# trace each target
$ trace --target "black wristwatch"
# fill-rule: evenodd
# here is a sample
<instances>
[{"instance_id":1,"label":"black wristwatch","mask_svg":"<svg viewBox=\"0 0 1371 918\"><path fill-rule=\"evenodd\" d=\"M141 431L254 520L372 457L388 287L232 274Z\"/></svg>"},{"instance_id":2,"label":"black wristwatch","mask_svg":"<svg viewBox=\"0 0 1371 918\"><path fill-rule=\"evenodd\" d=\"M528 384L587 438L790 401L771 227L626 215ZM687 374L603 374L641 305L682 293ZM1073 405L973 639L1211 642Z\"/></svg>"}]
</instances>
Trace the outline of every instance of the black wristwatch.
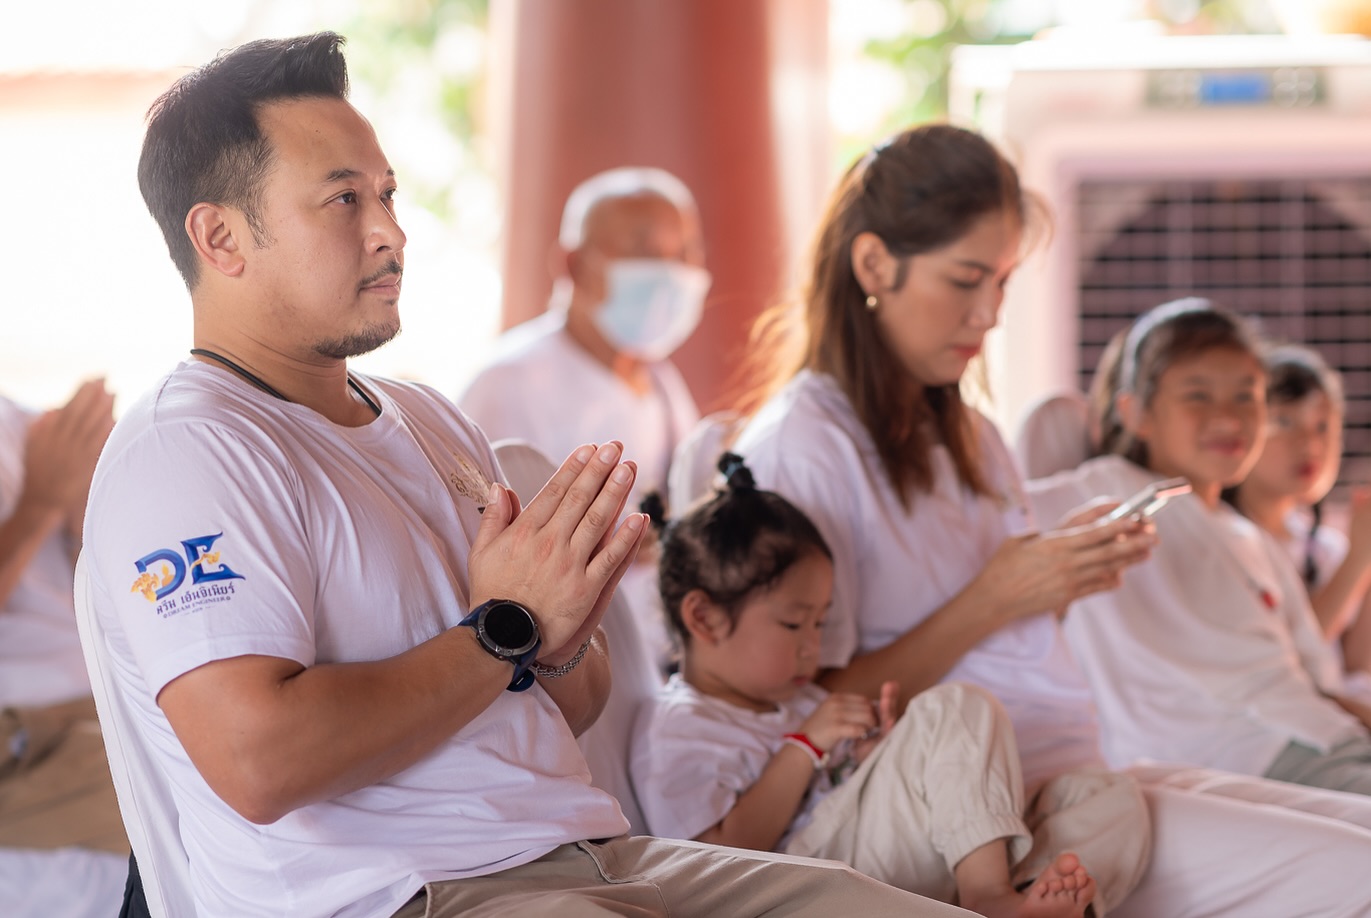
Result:
<instances>
[{"instance_id":1,"label":"black wristwatch","mask_svg":"<svg viewBox=\"0 0 1371 918\"><path fill-rule=\"evenodd\" d=\"M493 599L483 603L458 623L474 628L480 645L493 656L514 665L514 675L508 687L509 691L521 692L529 688L536 679L530 668L540 650L541 640L536 621L528 609L512 600Z\"/></svg>"}]
</instances>

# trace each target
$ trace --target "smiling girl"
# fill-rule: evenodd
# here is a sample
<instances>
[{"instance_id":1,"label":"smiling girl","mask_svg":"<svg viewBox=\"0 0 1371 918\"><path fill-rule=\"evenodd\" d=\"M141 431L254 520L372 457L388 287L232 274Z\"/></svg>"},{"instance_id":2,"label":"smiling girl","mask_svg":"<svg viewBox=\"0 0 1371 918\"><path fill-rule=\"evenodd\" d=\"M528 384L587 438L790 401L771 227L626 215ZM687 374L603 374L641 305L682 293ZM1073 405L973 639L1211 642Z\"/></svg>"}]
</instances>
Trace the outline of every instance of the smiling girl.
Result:
<instances>
[{"instance_id":1,"label":"smiling girl","mask_svg":"<svg viewBox=\"0 0 1371 918\"><path fill-rule=\"evenodd\" d=\"M1124 342L1115 395L1116 453L1091 460L1076 470L1029 485L1034 510L1049 515L1095 494L1121 499L1158 478L1185 477L1194 495L1176 500L1154 518L1160 542L1151 559L1126 574L1118 591L1077 601L1066 620L1066 633L1093 686L1100 709L1105 753L1116 767L1144 758L1202 765L1336 790L1371 793L1371 741L1362 722L1329 697L1341 686L1301 582L1275 540L1220 499L1223 489L1244 479L1258 458L1266 435L1265 372L1253 334L1240 319L1196 298L1165 304L1137 320Z\"/></svg>"}]
</instances>

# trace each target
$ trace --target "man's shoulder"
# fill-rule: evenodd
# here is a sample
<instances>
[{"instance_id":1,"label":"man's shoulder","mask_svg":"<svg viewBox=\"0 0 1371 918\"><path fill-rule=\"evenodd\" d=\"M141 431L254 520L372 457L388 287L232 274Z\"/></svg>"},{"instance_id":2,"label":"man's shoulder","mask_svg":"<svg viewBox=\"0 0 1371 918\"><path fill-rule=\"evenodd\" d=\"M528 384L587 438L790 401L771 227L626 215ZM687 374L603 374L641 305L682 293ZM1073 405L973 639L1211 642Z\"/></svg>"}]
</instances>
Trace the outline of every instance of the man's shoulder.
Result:
<instances>
[{"instance_id":1,"label":"man's shoulder","mask_svg":"<svg viewBox=\"0 0 1371 918\"><path fill-rule=\"evenodd\" d=\"M382 391L403 410L430 410L448 413L455 413L457 409L456 405L438 390L430 385L416 381L369 375L354 372L352 375L355 381L363 385L370 385Z\"/></svg>"},{"instance_id":2,"label":"man's shoulder","mask_svg":"<svg viewBox=\"0 0 1371 918\"><path fill-rule=\"evenodd\" d=\"M524 427L536 420L556 419L563 402L556 396L565 391L567 380L576 376L584 361L588 360L564 332L559 317L543 315L506 332L493 346L493 356L473 377L457 398L458 405L478 423L496 430L514 422L515 417L524 419L518 426ZM528 437L528 432L520 429L518 435ZM512 435L509 430L499 436Z\"/></svg>"},{"instance_id":3,"label":"man's shoulder","mask_svg":"<svg viewBox=\"0 0 1371 918\"><path fill-rule=\"evenodd\" d=\"M236 383L214 369L187 361L175 368L132 404L117 423L105 450L105 454L116 454L125 446L150 433L173 437L183 434L192 442L200 436L213 432L228 433L251 440L271 441L270 434L263 430L263 413L253 399L244 393Z\"/></svg>"},{"instance_id":4,"label":"man's shoulder","mask_svg":"<svg viewBox=\"0 0 1371 918\"><path fill-rule=\"evenodd\" d=\"M491 347L492 357L486 369L510 365L519 366L564 353L574 345L565 333L565 319L560 313L546 312L513 327L496 338Z\"/></svg>"},{"instance_id":5,"label":"man's shoulder","mask_svg":"<svg viewBox=\"0 0 1371 918\"><path fill-rule=\"evenodd\" d=\"M418 424L457 433L482 449L488 446L488 441L475 421L460 407L437 389L424 383L356 374L364 384L370 384L381 390L400 411L402 421L410 425Z\"/></svg>"}]
</instances>

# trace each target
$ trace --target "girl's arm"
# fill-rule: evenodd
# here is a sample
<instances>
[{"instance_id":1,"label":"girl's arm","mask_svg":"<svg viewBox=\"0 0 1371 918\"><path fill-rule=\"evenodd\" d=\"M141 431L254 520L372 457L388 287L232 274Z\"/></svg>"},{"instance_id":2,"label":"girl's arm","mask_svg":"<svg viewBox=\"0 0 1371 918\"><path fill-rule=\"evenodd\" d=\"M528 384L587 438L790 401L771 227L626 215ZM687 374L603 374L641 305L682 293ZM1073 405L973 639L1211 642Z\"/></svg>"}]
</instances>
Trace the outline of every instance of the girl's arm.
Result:
<instances>
[{"instance_id":1,"label":"girl's arm","mask_svg":"<svg viewBox=\"0 0 1371 918\"><path fill-rule=\"evenodd\" d=\"M1343 633L1341 638L1345 670L1349 672L1360 670L1371 671L1371 589L1364 589L1360 608L1356 617Z\"/></svg>"},{"instance_id":2,"label":"girl's arm","mask_svg":"<svg viewBox=\"0 0 1371 918\"><path fill-rule=\"evenodd\" d=\"M733 808L717 823L697 836L695 840L707 843L766 851L773 850L798 812L815 772L814 763L810 755L797 745L786 743L772 758L756 782L739 796Z\"/></svg>"},{"instance_id":3,"label":"girl's arm","mask_svg":"<svg viewBox=\"0 0 1371 918\"><path fill-rule=\"evenodd\" d=\"M1311 594L1310 602L1325 637L1330 640L1343 639L1347 669L1363 668L1371 656L1371 625L1367 624L1368 591L1371 587L1371 493L1360 491L1353 496L1348 529L1348 550L1340 565L1325 585ZM1356 636L1352 632L1359 622L1361 626ZM1354 665L1352 656L1359 657L1359 662Z\"/></svg>"},{"instance_id":4,"label":"girl's arm","mask_svg":"<svg viewBox=\"0 0 1371 918\"><path fill-rule=\"evenodd\" d=\"M1310 603L1324 637L1328 640L1346 639L1350 628L1365 616L1360 615L1367 603L1368 589L1371 585L1371 565L1353 559L1350 553L1327 583L1310 595Z\"/></svg>"},{"instance_id":5,"label":"girl's arm","mask_svg":"<svg viewBox=\"0 0 1371 918\"><path fill-rule=\"evenodd\" d=\"M1335 695L1330 698L1346 711L1359 719L1366 728L1371 729L1371 706L1348 696L1341 696Z\"/></svg>"},{"instance_id":6,"label":"girl's arm","mask_svg":"<svg viewBox=\"0 0 1371 918\"><path fill-rule=\"evenodd\" d=\"M1128 518L1101 524L1093 522L1111 508L1105 505L1085 512L1067 523L1075 527L1007 538L981 571L961 592L911 630L879 650L854 657L845 668L827 671L819 680L827 689L877 696L884 682L897 679L901 685L900 711L913 696L939 682L964 655L988 637L1017 619L1062 609L1083 596L1118 587L1123 569L1146 558L1155 540L1150 525Z\"/></svg>"},{"instance_id":7,"label":"girl's arm","mask_svg":"<svg viewBox=\"0 0 1371 918\"><path fill-rule=\"evenodd\" d=\"M786 742L770 760L757 781L738 797L733 807L718 823L696 836L696 841L772 852L796 816L819 766L810 752L797 743ZM876 713L869 699L860 696L834 694L825 699L797 730L822 753L827 753L842 739L859 739L877 724Z\"/></svg>"}]
</instances>

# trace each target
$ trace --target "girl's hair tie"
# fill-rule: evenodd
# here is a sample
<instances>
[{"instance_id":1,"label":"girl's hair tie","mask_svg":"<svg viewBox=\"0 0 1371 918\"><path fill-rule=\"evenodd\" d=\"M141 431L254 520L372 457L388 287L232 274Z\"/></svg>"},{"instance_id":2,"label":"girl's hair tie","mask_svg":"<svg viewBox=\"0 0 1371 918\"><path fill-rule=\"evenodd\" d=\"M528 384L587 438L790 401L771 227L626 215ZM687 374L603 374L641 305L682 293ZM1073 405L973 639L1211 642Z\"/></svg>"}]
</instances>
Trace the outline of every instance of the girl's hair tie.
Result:
<instances>
[{"instance_id":1,"label":"girl's hair tie","mask_svg":"<svg viewBox=\"0 0 1371 918\"><path fill-rule=\"evenodd\" d=\"M666 517L666 507L660 492L654 490L646 495L640 503L639 510L648 516L651 526L659 535L665 532L670 522Z\"/></svg>"},{"instance_id":2,"label":"girl's hair tie","mask_svg":"<svg viewBox=\"0 0 1371 918\"><path fill-rule=\"evenodd\" d=\"M1210 311L1214 308L1210 300L1199 297L1185 297L1156 306L1138 318L1128 332L1125 340L1118 386L1118 391L1133 393L1137 392L1138 366L1143 346L1147 338L1154 329L1163 324L1190 313Z\"/></svg>"},{"instance_id":3,"label":"girl's hair tie","mask_svg":"<svg viewBox=\"0 0 1371 918\"><path fill-rule=\"evenodd\" d=\"M756 489L755 479L740 455L730 452L725 452L720 458L717 468L725 477L728 489L734 491L751 491Z\"/></svg>"}]
</instances>

